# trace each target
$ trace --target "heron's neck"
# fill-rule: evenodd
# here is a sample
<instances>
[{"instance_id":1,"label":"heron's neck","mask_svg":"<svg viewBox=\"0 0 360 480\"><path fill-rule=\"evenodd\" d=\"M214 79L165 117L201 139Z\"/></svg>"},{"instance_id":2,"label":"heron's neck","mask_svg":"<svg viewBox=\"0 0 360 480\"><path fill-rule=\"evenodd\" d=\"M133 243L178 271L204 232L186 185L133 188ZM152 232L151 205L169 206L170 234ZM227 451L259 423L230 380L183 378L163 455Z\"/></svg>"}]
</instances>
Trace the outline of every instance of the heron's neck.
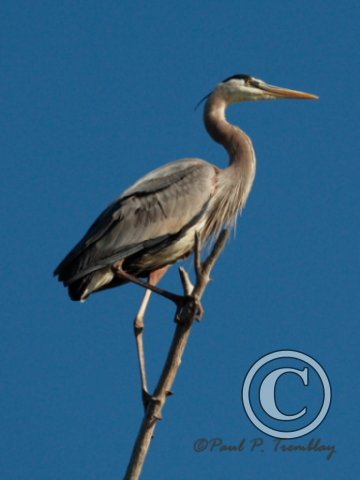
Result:
<instances>
[{"instance_id":1,"label":"heron's neck","mask_svg":"<svg viewBox=\"0 0 360 480\"><path fill-rule=\"evenodd\" d=\"M231 124L226 120L225 111L227 107L227 102L221 96L214 92L209 98L205 106L204 115L204 122L207 130L211 137L217 142L223 145L229 154L230 164L230 169L236 170L240 169L245 176L253 177L255 172L255 156L251 140L240 128Z\"/></svg>"}]
</instances>

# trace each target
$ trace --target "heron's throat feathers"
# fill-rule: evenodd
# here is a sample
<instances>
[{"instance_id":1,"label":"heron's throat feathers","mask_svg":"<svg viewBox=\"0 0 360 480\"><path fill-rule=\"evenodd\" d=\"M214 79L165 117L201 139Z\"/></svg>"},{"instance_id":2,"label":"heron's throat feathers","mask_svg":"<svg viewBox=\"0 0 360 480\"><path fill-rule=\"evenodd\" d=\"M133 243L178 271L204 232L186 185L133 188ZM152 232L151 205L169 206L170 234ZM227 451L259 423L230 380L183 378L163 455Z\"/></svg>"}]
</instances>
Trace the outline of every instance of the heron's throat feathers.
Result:
<instances>
[{"instance_id":1,"label":"heron's throat feathers","mask_svg":"<svg viewBox=\"0 0 360 480\"><path fill-rule=\"evenodd\" d=\"M208 238L218 235L224 226L231 227L235 225L237 216L240 214L245 205L253 183L254 176L245 178L241 176L236 178L228 168L219 172L217 182L216 189L213 200L210 213L203 232L204 238Z\"/></svg>"}]
</instances>

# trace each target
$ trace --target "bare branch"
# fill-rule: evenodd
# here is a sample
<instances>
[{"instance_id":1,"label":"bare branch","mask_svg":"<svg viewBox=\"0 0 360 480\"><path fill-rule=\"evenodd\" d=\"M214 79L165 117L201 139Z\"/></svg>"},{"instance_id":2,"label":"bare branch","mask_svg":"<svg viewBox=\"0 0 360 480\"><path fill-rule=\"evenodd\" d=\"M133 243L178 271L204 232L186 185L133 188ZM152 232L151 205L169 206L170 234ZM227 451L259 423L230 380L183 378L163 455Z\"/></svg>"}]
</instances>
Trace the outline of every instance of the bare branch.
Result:
<instances>
[{"instance_id":1,"label":"bare branch","mask_svg":"<svg viewBox=\"0 0 360 480\"><path fill-rule=\"evenodd\" d=\"M199 232L195 231L195 242L194 259L194 263L196 278L197 283L198 283L202 273L201 254L201 241Z\"/></svg>"},{"instance_id":2,"label":"bare branch","mask_svg":"<svg viewBox=\"0 0 360 480\"><path fill-rule=\"evenodd\" d=\"M230 230L228 229L224 229L220 234L209 256L206 260L203 265L203 275L205 272L208 276L209 275L217 259L223 250L228 240L230 234Z\"/></svg>"},{"instance_id":3,"label":"bare branch","mask_svg":"<svg viewBox=\"0 0 360 480\"><path fill-rule=\"evenodd\" d=\"M189 300L176 315L177 324L169 352L164 365L158 384L155 389L154 395L149 398L149 402L134 446L132 454L124 480L137 480L142 470L158 420L162 418L162 411L168 397L172 392L172 387L182 360L183 355L187 344L196 313L194 307L201 299L210 280L209 275L217 260L224 248L229 236L229 230L223 230L219 236L209 256L201 266L201 274L198 279ZM183 270L181 276L185 292L189 285L187 282L188 278L188 274Z\"/></svg>"},{"instance_id":4,"label":"bare branch","mask_svg":"<svg viewBox=\"0 0 360 480\"><path fill-rule=\"evenodd\" d=\"M184 267L179 267L179 272L185 295L191 295L192 292L194 288L194 286L191 281L189 275L185 269Z\"/></svg>"}]
</instances>

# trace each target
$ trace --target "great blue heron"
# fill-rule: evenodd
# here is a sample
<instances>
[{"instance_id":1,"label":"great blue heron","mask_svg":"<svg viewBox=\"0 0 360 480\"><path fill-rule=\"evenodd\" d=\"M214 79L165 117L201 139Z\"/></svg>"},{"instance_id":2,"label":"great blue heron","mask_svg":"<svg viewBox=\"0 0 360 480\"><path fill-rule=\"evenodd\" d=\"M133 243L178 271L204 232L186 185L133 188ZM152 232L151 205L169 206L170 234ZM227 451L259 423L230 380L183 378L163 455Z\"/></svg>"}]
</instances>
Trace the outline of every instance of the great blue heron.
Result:
<instances>
[{"instance_id":1,"label":"great blue heron","mask_svg":"<svg viewBox=\"0 0 360 480\"><path fill-rule=\"evenodd\" d=\"M180 304L184 298L161 289L156 285L170 265L191 254L199 241L203 245L209 238L215 235L226 225L231 224L246 202L254 180L256 161L251 139L238 127L230 124L225 118L225 110L231 104L243 101L268 100L285 98L302 99L316 99L315 95L268 85L262 80L243 74L238 74L224 80L205 98L204 120L207 131L214 140L223 145L229 155L230 165L224 169L197 158L189 158L170 163L147 174L128 189L100 215L80 241L58 266L53 274L68 288L70 299L84 301L92 293L129 282L137 283L147 288L143 301L135 321L135 326L144 400L145 404L148 393L142 339L143 317L153 290ZM148 282L141 281L141 277L148 277Z\"/></svg>"},{"instance_id":2,"label":"great blue heron","mask_svg":"<svg viewBox=\"0 0 360 480\"><path fill-rule=\"evenodd\" d=\"M204 120L207 131L214 140L223 145L229 155L229 166L224 169L197 158L187 158L170 163L151 172L139 180L110 205L95 221L85 235L56 268L54 274L67 287L72 300L86 300L92 293L133 281L139 284L139 278L147 277L150 284L141 283L166 295L164 291L153 287L170 265L192 253L195 246L195 234L199 234L202 245L226 224L231 224L246 202L254 180L256 161L251 140L240 128L229 123L225 116L225 110L231 104L243 101L268 100L285 98L300 99L314 99L319 97L311 94L269 85L261 80L242 73L230 77L219 84L212 93L205 97ZM178 296L168 295L177 302Z\"/></svg>"}]
</instances>

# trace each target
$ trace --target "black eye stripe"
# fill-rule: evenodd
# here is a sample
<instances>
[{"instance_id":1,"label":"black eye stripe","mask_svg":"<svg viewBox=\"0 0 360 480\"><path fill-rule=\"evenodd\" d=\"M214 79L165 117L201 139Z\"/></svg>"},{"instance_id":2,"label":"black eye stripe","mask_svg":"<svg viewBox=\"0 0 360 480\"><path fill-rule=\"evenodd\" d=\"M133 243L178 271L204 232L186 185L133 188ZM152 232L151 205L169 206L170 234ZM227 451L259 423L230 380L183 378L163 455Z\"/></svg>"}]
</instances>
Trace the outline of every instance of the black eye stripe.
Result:
<instances>
[{"instance_id":1,"label":"black eye stripe","mask_svg":"<svg viewBox=\"0 0 360 480\"><path fill-rule=\"evenodd\" d=\"M244 80L246 84L250 83L252 77L246 74L237 74L232 76L222 81L224 82L221 83L225 83L233 79Z\"/></svg>"}]
</instances>

